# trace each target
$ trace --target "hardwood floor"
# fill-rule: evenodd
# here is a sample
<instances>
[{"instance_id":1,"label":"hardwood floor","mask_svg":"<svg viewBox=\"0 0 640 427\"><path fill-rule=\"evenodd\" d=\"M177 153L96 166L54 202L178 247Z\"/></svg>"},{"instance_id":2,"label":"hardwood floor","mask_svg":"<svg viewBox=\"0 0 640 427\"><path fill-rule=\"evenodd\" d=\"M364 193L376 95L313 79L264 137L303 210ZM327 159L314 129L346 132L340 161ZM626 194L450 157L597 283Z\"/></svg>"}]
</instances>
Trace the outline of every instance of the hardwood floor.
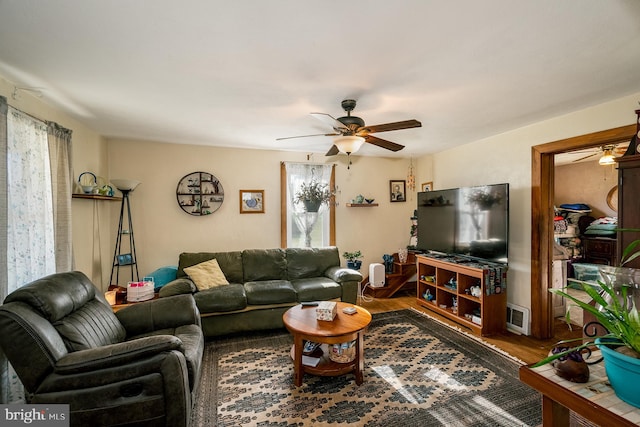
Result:
<instances>
[{"instance_id":1,"label":"hardwood floor","mask_svg":"<svg viewBox=\"0 0 640 427\"><path fill-rule=\"evenodd\" d=\"M578 327L574 327L572 332L562 320L557 320L555 326L556 335L553 339L545 340L540 340L530 337L508 332L488 337L480 337L485 341L523 361L527 364L535 363L546 356L555 343L561 340L579 337L582 335L582 330ZM391 298L376 298L371 301L359 300L359 305L374 313L405 309L411 307L428 314L430 316L449 324L460 328L464 330L465 328L458 324L449 320L418 305L416 298L414 293L402 292Z\"/></svg>"}]
</instances>

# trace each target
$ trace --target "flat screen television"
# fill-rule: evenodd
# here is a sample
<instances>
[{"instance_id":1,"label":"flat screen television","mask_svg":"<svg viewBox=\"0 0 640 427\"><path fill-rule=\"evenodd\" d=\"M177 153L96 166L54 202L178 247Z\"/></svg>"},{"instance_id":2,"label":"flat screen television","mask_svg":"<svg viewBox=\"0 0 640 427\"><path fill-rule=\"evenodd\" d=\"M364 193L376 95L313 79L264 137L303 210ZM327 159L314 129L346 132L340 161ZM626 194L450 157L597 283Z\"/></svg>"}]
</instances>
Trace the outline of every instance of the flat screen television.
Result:
<instances>
[{"instance_id":1,"label":"flat screen television","mask_svg":"<svg viewBox=\"0 0 640 427\"><path fill-rule=\"evenodd\" d=\"M489 185L422 192L418 193L417 202L418 235L417 247L419 251L453 255L460 255L480 260L484 260L506 264L508 260L509 210L509 185L505 183Z\"/></svg>"}]
</instances>

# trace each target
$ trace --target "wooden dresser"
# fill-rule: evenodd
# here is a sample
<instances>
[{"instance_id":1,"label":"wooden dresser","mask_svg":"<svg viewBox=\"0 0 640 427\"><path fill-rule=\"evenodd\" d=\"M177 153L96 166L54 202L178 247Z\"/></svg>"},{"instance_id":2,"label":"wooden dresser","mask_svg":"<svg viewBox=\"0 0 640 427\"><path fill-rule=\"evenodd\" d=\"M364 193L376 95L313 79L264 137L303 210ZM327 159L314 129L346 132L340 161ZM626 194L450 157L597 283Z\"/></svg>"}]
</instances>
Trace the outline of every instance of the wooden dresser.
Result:
<instances>
[{"instance_id":1,"label":"wooden dresser","mask_svg":"<svg viewBox=\"0 0 640 427\"><path fill-rule=\"evenodd\" d=\"M613 238L603 237L584 236L581 238L583 246L583 254L584 262L587 263L609 265L617 265L617 240Z\"/></svg>"}]
</instances>

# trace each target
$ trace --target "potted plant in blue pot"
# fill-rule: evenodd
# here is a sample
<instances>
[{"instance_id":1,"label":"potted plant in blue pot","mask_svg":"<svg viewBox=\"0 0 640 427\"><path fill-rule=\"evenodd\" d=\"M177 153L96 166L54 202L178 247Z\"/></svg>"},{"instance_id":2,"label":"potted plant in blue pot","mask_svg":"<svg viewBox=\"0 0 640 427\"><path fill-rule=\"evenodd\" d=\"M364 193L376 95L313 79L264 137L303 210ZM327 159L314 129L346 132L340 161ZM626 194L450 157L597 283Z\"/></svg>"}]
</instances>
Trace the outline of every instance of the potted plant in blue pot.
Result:
<instances>
[{"instance_id":1,"label":"potted plant in blue pot","mask_svg":"<svg viewBox=\"0 0 640 427\"><path fill-rule=\"evenodd\" d=\"M357 250L358 251L350 252L345 252L344 251L343 256L347 261L347 268L358 270L361 268L362 261L360 259L362 256L361 251Z\"/></svg>"},{"instance_id":2,"label":"potted plant in blue pot","mask_svg":"<svg viewBox=\"0 0 640 427\"><path fill-rule=\"evenodd\" d=\"M579 282L584 291L595 301L595 305L583 302L560 289L549 289L552 293L563 296L594 316L597 321L606 329L608 333L575 346L569 347L564 351L551 355L537 363L534 367L555 361L573 352L579 352L594 345L601 350L608 379L617 396L622 400L636 407L640 407L640 394L637 386L640 382L640 315L638 311L640 304L640 269L628 268L622 266L640 255L636 249L640 244L640 239L629 244L622 254L620 267L602 266L599 270L603 280L598 282L599 286L586 282ZM559 345L582 340L583 339L561 341ZM636 229L620 229L617 231L640 231Z\"/></svg>"}]
</instances>

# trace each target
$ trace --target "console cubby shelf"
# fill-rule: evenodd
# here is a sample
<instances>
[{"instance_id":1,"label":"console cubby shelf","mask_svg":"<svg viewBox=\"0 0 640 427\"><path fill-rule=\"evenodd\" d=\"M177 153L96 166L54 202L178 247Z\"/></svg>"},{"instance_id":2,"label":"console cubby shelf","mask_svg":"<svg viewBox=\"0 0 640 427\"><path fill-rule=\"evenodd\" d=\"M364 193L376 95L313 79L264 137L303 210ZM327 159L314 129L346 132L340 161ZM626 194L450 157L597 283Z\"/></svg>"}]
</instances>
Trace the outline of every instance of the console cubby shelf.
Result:
<instances>
[{"instance_id":1,"label":"console cubby shelf","mask_svg":"<svg viewBox=\"0 0 640 427\"><path fill-rule=\"evenodd\" d=\"M419 305L450 319L461 325L470 329L476 334L486 336L506 331L506 292L492 293L487 296L484 269L419 255L416 257L417 271L417 301ZM480 286L481 292L479 297L471 295L470 290L471 286ZM426 292L434 298L430 301L426 299ZM454 300L458 304L454 308Z\"/></svg>"}]
</instances>

